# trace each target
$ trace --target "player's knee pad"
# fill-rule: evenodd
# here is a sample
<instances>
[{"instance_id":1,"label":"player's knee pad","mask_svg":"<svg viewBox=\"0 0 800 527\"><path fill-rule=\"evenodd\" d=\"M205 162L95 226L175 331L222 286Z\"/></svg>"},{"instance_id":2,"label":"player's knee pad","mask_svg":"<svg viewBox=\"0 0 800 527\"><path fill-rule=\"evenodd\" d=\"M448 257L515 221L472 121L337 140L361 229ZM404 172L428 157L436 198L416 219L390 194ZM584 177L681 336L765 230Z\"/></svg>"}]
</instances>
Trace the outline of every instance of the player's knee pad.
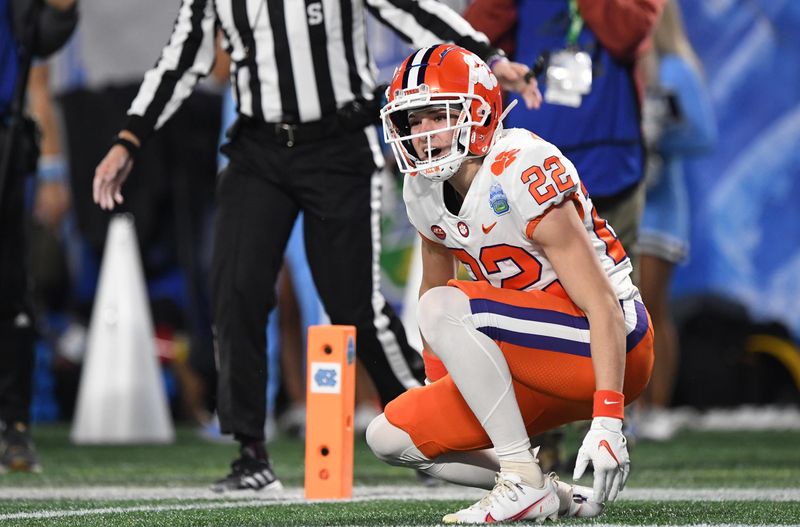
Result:
<instances>
[{"instance_id":1,"label":"player's knee pad","mask_svg":"<svg viewBox=\"0 0 800 527\"><path fill-rule=\"evenodd\" d=\"M397 433L403 431L390 424L383 413L371 421L366 431L366 441L373 452L379 459L389 462L397 458L404 448L404 439L401 434Z\"/></svg>"},{"instance_id":2,"label":"player's knee pad","mask_svg":"<svg viewBox=\"0 0 800 527\"><path fill-rule=\"evenodd\" d=\"M372 420L366 431L366 439L369 446L375 455L383 461L395 466L409 466L422 469L430 467L431 463L416 447L408 434L401 429L393 425L386 419L384 413Z\"/></svg>"},{"instance_id":3,"label":"player's knee pad","mask_svg":"<svg viewBox=\"0 0 800 527\"><path fill-rule=\"evenodd\" d=\"M418 300L418 322L421 333L436 354L440 353L437 345L450 341L449 335L451 331L459 331L465 323L468 323L471 310L468 296L456 287L443 286L430 289Z\"/></svg>"}]
</instances>

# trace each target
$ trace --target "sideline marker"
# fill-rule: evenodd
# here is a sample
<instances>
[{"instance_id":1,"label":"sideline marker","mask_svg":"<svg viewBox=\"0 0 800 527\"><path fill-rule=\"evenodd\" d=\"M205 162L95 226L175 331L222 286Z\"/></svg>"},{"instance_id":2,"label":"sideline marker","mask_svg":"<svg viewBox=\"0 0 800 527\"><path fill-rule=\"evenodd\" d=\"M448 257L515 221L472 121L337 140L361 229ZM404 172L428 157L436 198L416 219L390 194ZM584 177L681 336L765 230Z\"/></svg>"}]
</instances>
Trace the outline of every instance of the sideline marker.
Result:
<instances>
[{"instance_id":1,"label":"sideline marker","mask_svg":"<svg viewBox=\"0 0 800 527\"><path fill-rule=\"evenodd\" d=\"M91 319L86 353L71 431L71 441L76 444L114 444L173 443L175 435L164 385L156 354L156 346L147 293L132 216L118 213L110 222Z\"/></svg>"},{"instance_id":2,"label":"sideline marker","mask_svg":"<svg viewBox=\"0 0 800 527\"><path fill-rule=\"evenodd\" d=\"M333 499L350 498L352 494L353 470L353 424L355 389L355 345L356 331L354 326L329 325L325 326L310 326L308 332L305 471L305 499Z\"/></svg>"}]
</instances>

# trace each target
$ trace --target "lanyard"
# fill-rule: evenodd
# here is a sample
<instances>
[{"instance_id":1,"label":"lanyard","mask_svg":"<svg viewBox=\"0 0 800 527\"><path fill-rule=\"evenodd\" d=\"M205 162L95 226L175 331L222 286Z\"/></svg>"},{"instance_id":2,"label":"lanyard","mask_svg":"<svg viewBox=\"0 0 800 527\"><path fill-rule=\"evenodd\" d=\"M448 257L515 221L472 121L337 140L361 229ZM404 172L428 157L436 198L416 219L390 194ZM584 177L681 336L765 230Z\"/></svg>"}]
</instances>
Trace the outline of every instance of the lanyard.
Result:
<instances>
[{"instance_id":1,"label":"lanyard","mask_svg":"<svg viewBox=\"0 0 800 527\"><path fill-rule=\"evenodd\" d=\"M569 0L569 8L570 24L567 36L567 43L569 47L575 46L579 35L583 27L584 22L579 12L577 4L577 0Z\"/></svg>"}]
</instances>

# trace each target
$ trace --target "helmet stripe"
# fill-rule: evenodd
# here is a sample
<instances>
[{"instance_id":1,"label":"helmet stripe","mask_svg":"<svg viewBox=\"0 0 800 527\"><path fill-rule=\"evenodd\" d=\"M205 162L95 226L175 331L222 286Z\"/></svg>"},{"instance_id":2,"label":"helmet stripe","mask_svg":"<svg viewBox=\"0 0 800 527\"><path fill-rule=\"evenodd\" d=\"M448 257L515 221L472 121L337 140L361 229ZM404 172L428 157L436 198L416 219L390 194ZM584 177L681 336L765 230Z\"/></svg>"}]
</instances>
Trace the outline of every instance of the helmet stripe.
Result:
<instances>
[{"instance_id":1,"label":"helmet stripe","mask_svg":"<svg viewBox=\"0 0 800 527\"><path fill-rule=\"evenodd\" d=\"M405 70L403 76L402 89L407 89L409 86L409 82L411 75L412 71L415 71L418 63L421 58L424 54L426 48L424 48L419 50L415 53L407 60ZM416 76L415 75L413 81L415 85L416 80Z\"/></svg>"},{"instance_id":2,"label":"helmet stripe","mask_svg":"<svg viewBox=\"0 0 800 527\"><path fill-rule=\"evenodd\" d=\"M417 84L423 84L425 79L425 74L429 64L431 55L441 46L436 44L436 46L430 47L422 59L418 73L418 77Z\"/></svg>"},{"instance_id":3,"label":"helmet stripe","mask_svg":"<svg viewBox=\"0 0 800 527\"><path fill-rule=\"evenodd\" d=\"M424 78L424 71L427 67L430 57L439 45L420 49L408 61L403 76L402 89L412 88L418 86Z\"/></svg>"}]
</instances>

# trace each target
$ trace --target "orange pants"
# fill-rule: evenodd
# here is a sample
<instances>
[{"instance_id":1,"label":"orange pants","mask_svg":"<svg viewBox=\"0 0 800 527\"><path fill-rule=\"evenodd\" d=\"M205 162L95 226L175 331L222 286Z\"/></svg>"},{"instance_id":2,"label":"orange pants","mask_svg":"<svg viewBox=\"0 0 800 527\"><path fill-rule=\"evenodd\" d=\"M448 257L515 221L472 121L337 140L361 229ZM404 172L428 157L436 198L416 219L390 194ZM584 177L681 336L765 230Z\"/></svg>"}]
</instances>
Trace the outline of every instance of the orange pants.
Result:
<instances>
[{"instance_id":1,"label":"orange pants","mask_svg":"<svg viewBox=\"0 0 800 527\"><path fill-rule=\"evenodd\" d=\"M495 340L504 354L511 373L517 401L528 432L531 436L567 423L591 418L595 382L588 340L588 321L583 313L566 295L540 291L516 291L496 288L485 282L451 281L449 285L457 287L468 295L477 329ZM491 442L448 374L429 385L407 391L385 406L387 421L407 432L421 452L431 459L448 452L473 450L491 447ZM653 365L653 332L648 313L640 301L624 302L627 333L627 347L624 389L626 404L635 400L647 385ZM547 331L531 329L541 328L543 323L547 325Z\"/></svg>"}]
</instances>

